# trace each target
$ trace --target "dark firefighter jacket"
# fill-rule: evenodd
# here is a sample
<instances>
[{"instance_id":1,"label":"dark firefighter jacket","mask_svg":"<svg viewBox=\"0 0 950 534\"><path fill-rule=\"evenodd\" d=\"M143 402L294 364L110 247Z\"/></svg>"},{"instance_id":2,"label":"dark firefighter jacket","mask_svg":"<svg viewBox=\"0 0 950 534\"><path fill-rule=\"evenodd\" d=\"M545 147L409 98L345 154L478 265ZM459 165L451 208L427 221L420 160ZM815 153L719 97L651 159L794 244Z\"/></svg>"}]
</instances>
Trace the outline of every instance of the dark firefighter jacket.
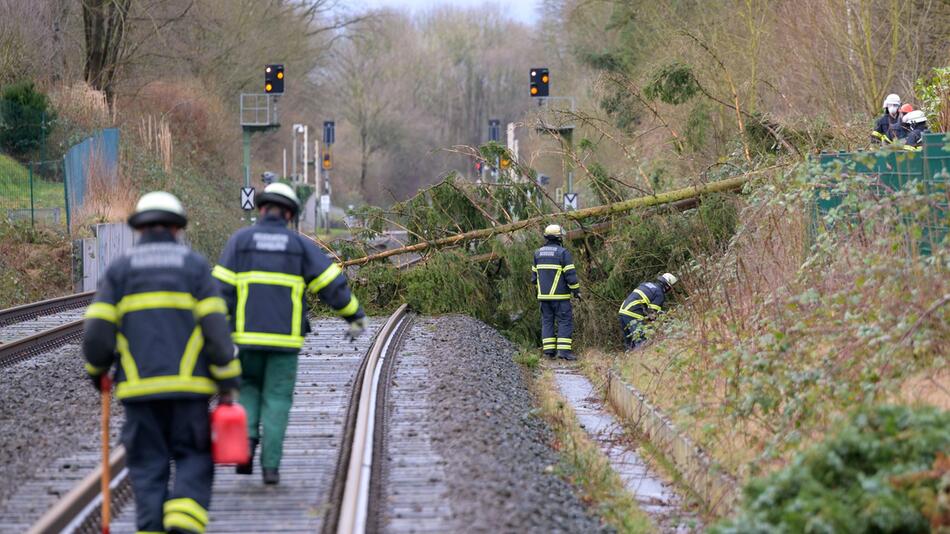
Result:
<instances>
[{"instance_id":1,"label":"dark firefighter jacket","mask_svg":"<svg viewBox=\"0 0 950 534\"><path fill-rule=\"evenodd\" d=\"M210 275L210 265L203 257L175 241L171 234L145 234L129 253L111 264L86 314L83 348L88 374L96 376L108 371L117 355L119 360L116 391L117 397L126 401L165 398L171 399L210 396L218 390L236 388L241 369L232 344L226 319L226 307Z\"/></svg>"},{"instance_id":2,"label":"dark firefighter jacket","mask_svg":"<svg viewBox=\"0 0 950 534\"><path fill-rule=\"evenodd\" d=\"M656 313L661 311L661 307L665 300L665 294L661 285L657 282L652 281L641 284L631 293L628 296L620 308L619 315L631 317L638 320L644 320Z\"/></svg>"},{"instance_id":3,"label":"dark firefighter jacket","mask_svg":"<svg viewBox=\"0 0 950 534\"><path fill-rule=\"evenodd\" d=\"M572 291L579 289L579 284L571 254L557 240L549 239L543 246L534 252L534 264L532 268L532 283L537 287L537 299L542 300L563 300L570 299Z\"/></svg>"},{"instance_id":4,"label":"dark firefighter jacket","mask_svg":"<svg viewBox=\"0 0 950 534\"><path fill-rule=\"evenodd\" d=\"M878 138L886 137L885 141L889 142L893 142L903 137L905 133L902 123L900 114L895 118L886 112L877 120L874 131Z\"/></svg>"},{"instance_id":5,"label":"dark firefighter jacket","mask_svg":"<svg viewBox=\"0 0 950 534\"><path fill-rule=\"evenodd\" d=\"M929 133L929 129L924 126L919 126L909 130L906 136L905 145L913 147L919 146L922 142L922 136L927 133Z\"/></svg>"},{"instance_id":6,"label":"dark firefighter jacket","mask_svg":"<svg viewBox=\"0 0 950 534\"><path fill-rule=\"evenodd\" d=\"M300 349L310 326L307 316L306 292L314 293L348 322L364 317L364 313L356 297L352 294L340 267L334 263L309 240L286 227L286 221L275 215L267 215L254 226L238 230L229 240L212 274L218 280L231 315L234 343L241 347L292 352Z\"/></svg>"}]
</instances>

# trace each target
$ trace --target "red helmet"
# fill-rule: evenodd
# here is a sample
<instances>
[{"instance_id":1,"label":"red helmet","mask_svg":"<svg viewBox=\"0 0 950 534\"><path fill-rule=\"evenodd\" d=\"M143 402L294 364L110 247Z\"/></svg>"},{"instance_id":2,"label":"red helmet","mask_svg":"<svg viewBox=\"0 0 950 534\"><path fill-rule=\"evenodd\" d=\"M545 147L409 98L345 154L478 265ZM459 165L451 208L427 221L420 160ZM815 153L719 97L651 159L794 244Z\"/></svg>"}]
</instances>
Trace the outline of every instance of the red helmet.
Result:
<instances>
[{"instance_id":1,"label":"red helmet","mask_svg":"<svg viewBox=\"0 0 950 534\"><path fill-rule=\"evenodd\" d=\"M901 113L908 113L914 110L913 106L911 104L907 103L908 104L903 104L899 109L900 114Z\"/></svg>"}]
</instances>

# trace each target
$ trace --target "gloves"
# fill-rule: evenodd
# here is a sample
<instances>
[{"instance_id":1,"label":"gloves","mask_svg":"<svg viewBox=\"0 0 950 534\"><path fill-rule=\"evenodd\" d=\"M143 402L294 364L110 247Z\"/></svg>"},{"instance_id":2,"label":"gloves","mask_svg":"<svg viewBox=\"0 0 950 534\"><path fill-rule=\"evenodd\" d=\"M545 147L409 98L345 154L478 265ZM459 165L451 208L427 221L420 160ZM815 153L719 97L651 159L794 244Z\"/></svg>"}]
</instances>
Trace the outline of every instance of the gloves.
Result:
<instances>
[{"instance_id":1,"label":"gloves","mask_svg":"<svg viewBox=\"0 0 950 534\"><path fill-rule=\"evenodd\" d=\"M572 291L573 298L577 299L581 299L581 291L578 289Z\"/></svg>"},{"instance_id":2,"label":"gloves","mask_svg":"<svg viewBox=\"0 0 950 534\"><path fill-rule=\"evenodd\" d=\"M365 317L352 321L345 332L344 337L351 342L355 341L367 328L367 319Z\"/></svg>"},{"instance_id":3,"label":"gloves","mask_svg":"<svg viewBox=\"0 0 950 534\"><path fill-rule=\"evenodd\" d=\"M234 389L229 389L220 392L218 398L218 404L233 404L237 400L238 396L238 391Z\"/></svg>"}]
</instances>

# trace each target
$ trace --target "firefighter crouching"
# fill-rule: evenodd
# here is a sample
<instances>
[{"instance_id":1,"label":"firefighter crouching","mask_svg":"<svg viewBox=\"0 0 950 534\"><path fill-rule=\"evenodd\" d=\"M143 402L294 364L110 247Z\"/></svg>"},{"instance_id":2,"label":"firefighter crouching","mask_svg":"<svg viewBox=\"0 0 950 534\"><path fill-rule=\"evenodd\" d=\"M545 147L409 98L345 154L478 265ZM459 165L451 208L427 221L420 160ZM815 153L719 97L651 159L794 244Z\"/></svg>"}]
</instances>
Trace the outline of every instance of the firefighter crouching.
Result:
<instances>
[{"instance_id":1,"label":"firefighter crouching","mask_svg":"<svg viewBox=\"0 0 950 534\"><path fill-rule=\"evenodd\" d=\"M211 268L205 259L177 240L188 221L180 201L168 192L154 192L143 195L128 222L140 235L129 253L111 264L86 314L83 348L87 370L97 389L101 389L101 380L118 358L115 395L123 402L126 414L121 439L127 451L127 463L135 497L137 530L141 532L184 532L202 534L207 526L213 476L208 405L210 396L220 391L224 401L229 401L240 377L240 362L236 359L225 314L227 309L210 275ZM174 485L169 489L170 461L175 463Z\"/></svg>"},{"instance_id":2,"label":"firefighter crouching","mask_svg":"<svg viewBox=\"0 0 950 534\"><path fill-rule=\"evenodd\" d=\"M542 347L545 356L549 358L559 357L566 360L575 360L572 350L573 319L572 314L571 297L579 298L580 294L578 279L570 252L562 246L563 229L558 225L552 224L544 229L545 244L535 251L531 282L535 285L541 310Z\"/></svg>"},{"instance_id":3,"label":"firefighter crouching","mask_svg":"<svg viewBox=\"0 0 950 534\"><path fill-rule=\"evenodd\" d=\"M228 306L233 327L233 341L239 347L243 373L239 400L247 412L249 438L252 458L258 442L262 445L260 460L264 484L279 484L279 468L296 378L298 353L310 328L307 316L306 292L314 293L350 324L345 334L351 341L361 334L366 326L365 315L356 297L352 295L340 267L334 263L308 239L287 228L288 223L295 219L300 209L299 199L287 184L275 183L267 186L257 198L260 218L256 225L239 230L230 238L212 275L218 280ZM248 464L237 466L237 474L252 474L253 460Z\"/></svg>"},{"instance_id":4,"label":"firefighter crouching","mask_svg":"<svg viewBox=\"0 0 950 534\"><path fill-rule=\"evenodd\" d=\"M665 301L665 296L677 281L675 276L666 272L655 281L651 281L640 284L626 299L619 310L619 320L624 339L626 349L634 349L645 342L645 336L643 330L644 323L654 320L658 313L662 311L662 306Z\"/></svg>"}]
</instances>

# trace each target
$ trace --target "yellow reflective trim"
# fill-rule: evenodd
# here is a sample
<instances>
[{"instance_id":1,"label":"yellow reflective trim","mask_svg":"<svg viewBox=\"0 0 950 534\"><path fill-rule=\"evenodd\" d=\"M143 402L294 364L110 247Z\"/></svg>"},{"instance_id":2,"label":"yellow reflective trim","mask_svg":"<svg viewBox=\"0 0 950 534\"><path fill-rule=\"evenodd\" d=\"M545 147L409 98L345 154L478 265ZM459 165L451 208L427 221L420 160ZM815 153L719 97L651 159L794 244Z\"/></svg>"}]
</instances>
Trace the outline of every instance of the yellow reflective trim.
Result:
<instances>
[{"instance_id":1,"label":"yellow reflective trim","mask_svg":"<svg viewBox=\"0 0 950 534\"><path fill-rule=\"evenodd\" d=\"M181 377L176 375L151 377L134 381L120 382L116 388L116 396L120 399L166 393L190 393L212 395L217 392L216 384L210 378L202 377Z\"/></svg>"},{"instance_id":2,"label":"yellow reflective trim","mask_svg":"<svg viewBox=\"0 0 950 534\"><path fill-rule=\"evenodd\" d=\"M537 272L537 266L532 266L531 270L534 272Z\"/></svg>"},{"instance_id":3,"label":"yellow reflective trim","mask_svg":"<svg viewBox=\"0 0 950 534\"><path fill-rule=\"evenodd\" d=\"M555 276L550 289L548 295L555 295L560 281L561 272L560 270L555 273Z\"/></svg>"},{"instance_id":4,"label":"yellow reflective trim","mask_svg":"<svg viewBox=\"0 0 950 534\"><path fill-rule=\"evenodd\" d=\"M167 515L174 512L181 512L190 516L203 524L207 524L208 520L208 513L204 508L193 499L189 498L177 498L166 501L163 506L163 512Z\"/></svg>"},{"instance_id":5,"label":"yellow reflective trim","mask_svg":"<svg viewBox=\"0 0 950 534\"><path fill-rule=\"evenodd\" d=\"M176 309L191 310L195 308L196 300L191 294L182 292L147 292L128 295L122 298L116 306L120 317L127 313L138 311L156 309Z\"/></svg>"},{"instance_id":6,"label":"yellow reflective trim","mask_svg":"<svg viewBox=\"0 0 950 534\"><path fill-rule=\"evenodd\" d=\"M209 365L210 372L213 378L217 380L224 380L240 376L242 371L240 360L236 358L234 358L227 364L223 366L218 366L213 364Z\"/></svg>"},{"instance_id":7,"label":"yellow reflective trim","mask_svg":"<svg viewBox=\"0 0 950 534\"><path fill-rule=\"evenodd\" d=\"M250 284L284 286L291 288L292 312L291 336L300 337L303 313L303 294L306 287L302 276L283 273L262 271L249 271L236 274L237 295L238 299L235 318L235 333L245 333L246 325L246 309ZM274 346L288 346L286 345L270 345Z\"/></svg>"},{"instance_id":8,"label":"yellow reflective trim","mask_svg":"<svg viewBox=\"0 0 950 534\"><path fill-rule=\"evenodd\" d=\"M236 274L232 271L220 265L215 265L211 273L213 277L221 281L230 285L236 285Z\"/></svg>"},{"instance_id":9,"label":"yellow reflective trim","mask_svg":"<svg viewBox=\"0 0 950 534\"><path fill-rule=\"evenodd\" d=\"M205 530L204 525L195 520L188 515L180 512L165 513L163 525L166 529L166 530L179 529L185 530L197 534L204 534Z\"/></svg>"},{"instance_id":10,"label":"yellow reflective trim","mask_svg":"<svg viewBox=\"0 0 950 534\"><path fill-rule=\"evenodd\" d=\"M568 270L573 270L575 269L575 265L573 264L569 264L565 266L564 265L563 270L567 271Z\"/></svg>"},{"instance_id":11,"label":"yellow reflective trim","mask_svg":"<svg viewBox=\"0 0 950 534\"><path fill-rule=\"evenodd\" d=\"M568 300L572 297L570 294L562 295L539 295L537 300Z\"/></svg>"},{"instance_id":12,"label":"yellow reflective trim","mask_svg":"<svg viewBox=\"0 0 950 534\"><path fill-rule=\"evenodd\" d=\"M127 381L131 382L135 382L139 380L139 376L136 364L130 352L127 338L119 332L117 335L117 350L120 355L120 363L124 372Z\"/></svg>"},{"instance_id":13,"label":"yellow reflective trim","mask_svg":"<svg viewBox=\"0 0 950 534\"><path fill-rule=\"evenodd\" d=\"M630 310L620 309L619 314L631 317L635 319L641 320L645 320L645 316L629 311Z\"/></svg>"},{"instance_id":14,"label":"yellow reflective trim","mask_svg":"<svg viewBox=\"0 0 950 534\"><path fill-rule=\"evenodd\" d=\"M102 374L108 370L108 367L98 367L86 362L84 365L85 371L90 375L94 376L98 376Z\"/></svg>"},{"instance_id":15,"label":"yellow reflective trim","mask_svg":"<svg viewBox=\"0 0 950 534\"><path fill-rule=\"evenodd\" d=\"M580 285L581 284L577 283L575 284L569 284L568 287L570 289L579 289Z\"/></svg>"},{"instance_id":16,"label":"yellow reflective trim","mask_svg":"<svg viewBox=\"0 0 950 534\"><path fill-rule=\"evenodd\" d=\"M342 273L342 269L336 263L332 263L324 272L310 282L307 287L309 292L316 293L323 289L336 279Z\"/></svg>"},{"instance_id":17,"label":"yellow reflective trim","mask_svg":"<svg viewBox=\"0 0 950 534\"><path fill-rule=\"evenodd\" d=\"M118 313L115 306L111 304L103 302L93 302L87 309L84 316L87 319L99 319L107 321L114 324L118 323Z\"/></svg>"},{"instance_id":18,"label":"yellow reflective trim","mask_svg":"<svg viewBox=\"0 0 950 534\"><path fill-rule=\"evenodd\" d=\"M200 327L196 326L193 330L187 342L182 356L180 362L179 374L183 377L189 377L193 376L198 357L204 344L203 334Z\"/></svg>"},{"instance_id":19,"label":"yellow reflective trim","mask_svg":"<svg viewBox=\"0 0 950 534\"><path fill-rule=\"evenodd\" d=\"M204 317L213 313L220 313L226 315L228 310L225 301L220 297L209 297L200 301L195 305L194 312L196 318L200 320Z\"/></svg>"},{"instance_id":20,"label":"yellow reflective trim","mask_svg":"<svg viewBox=\"0 0 950 534\"><path fill-rule=\"evenodd\" d=\"M556 340L556 338L544 338L543 337L542 342L555 342Z\"/></svg>"},{"instance_id":21,"label":"yellow reflective trim","mask_svg":"<svg viewBox=\"0 0 950 534\"><path fill-rule=\"evenodd\" d=\"M360 304L355 295L351 294L351 298L348 304L343 308L337 312L339 316L345 317L349 317L355 314L359 309Z\"/></svg>"},{"instance_id":22,"label":"yellow reflective trim","mask_svg":"<svg viewBox=\"0 0 950 534\"><path fill-rule=\"evenodd\" d=\"M555 270L559 270L557 271L563 270L563 266L556 264L537 264L536 267L538 269Z\"/></svg>"},{"instance_id":23,"label":"yellow reflective trim","mask_svg":"<svg viewBox=\"0 0 950 534\"><path fill-rule=\"evenodd\" d=\"M294 336L282 334L256 333L254 332L236 332L232 334L232 339L236 344L241 345L269 346L291 348L301 348L305 339L301 336Z\"/></svg>"},{"instance_id":24,"label":"yellow reflective trim","mask_svg":"<svg viewBox=\"0 0 950 534\"><path fill-rule=\"evenodd\" d=\"M568 343L568 344L572 343L572 338L556 338L558 343Z\"/></svg>"}]
</instances>

